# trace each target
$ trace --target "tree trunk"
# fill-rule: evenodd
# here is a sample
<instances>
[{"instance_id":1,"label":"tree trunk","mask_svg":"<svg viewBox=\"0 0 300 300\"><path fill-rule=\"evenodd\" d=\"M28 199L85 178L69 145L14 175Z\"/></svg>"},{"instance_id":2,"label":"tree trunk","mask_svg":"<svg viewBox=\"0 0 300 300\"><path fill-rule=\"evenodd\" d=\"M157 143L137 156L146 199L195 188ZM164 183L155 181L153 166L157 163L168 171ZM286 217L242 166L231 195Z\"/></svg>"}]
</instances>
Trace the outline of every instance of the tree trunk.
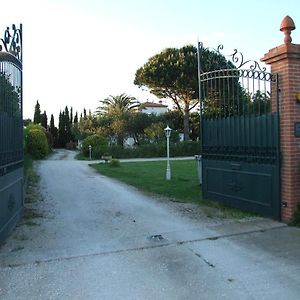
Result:
<instances>
[{"instance_id":1,"label":"tree trunk","mask_svg":"<svg viewBox=\"0 0 300 300\"><path fill-rule=\"evenodd\" d=\"M118 135L117 138L117 144L123 148L124 148L124 139L123 135Z\"/></svg>"},{"instance_id":2,"label":"tree trunk","mask_svg":"<svg viewBox=\"0 0 300 300\"><path fill-rule=\"evenodd\" d=\"M189 139L189 111L190 110L186 109L185 108L183 117L184 121L184 141L188 141Z\"/></svg>"}]
</instances>

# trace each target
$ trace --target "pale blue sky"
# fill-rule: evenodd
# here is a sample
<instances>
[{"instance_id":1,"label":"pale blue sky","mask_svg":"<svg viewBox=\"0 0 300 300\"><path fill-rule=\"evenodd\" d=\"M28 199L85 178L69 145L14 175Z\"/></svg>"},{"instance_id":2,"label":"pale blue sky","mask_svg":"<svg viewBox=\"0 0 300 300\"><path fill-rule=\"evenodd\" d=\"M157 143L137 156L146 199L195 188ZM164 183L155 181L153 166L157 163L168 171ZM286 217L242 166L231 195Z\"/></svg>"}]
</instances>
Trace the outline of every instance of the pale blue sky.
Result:
<instances>
[{"instance_id":1,"label":"pale blue sky","mask_svg":"<svg viewBox=\"0 0 300 300\"><path fill-rule=\"evenodd\" d=\"M283 16L290 15L300 28L300 5L298 0L275 1L265 0L240 1L166 0L97 0L16 0L1 3L0 31L2 36L7 25L23 22L24 32L24 117L32 118L35 101L39 100L42 110L46 110L49 117L52 112L55 116L67 105L81 112L84 107L93 111L98 105L98 101L110 95L116 95L124 92L136 97L142 101L155 100L155 97L142 91L133 85L135 71L151 56L168 47L178 47L188 44L196 44L198 39L208 46L215 47L222 42L228 54L236 47L249 59L259 60L270 49L283 43L283 34L278 30ZM300 43L300 31L296 29L292 35L294 43Z\"/></svg>"}]
</instances>

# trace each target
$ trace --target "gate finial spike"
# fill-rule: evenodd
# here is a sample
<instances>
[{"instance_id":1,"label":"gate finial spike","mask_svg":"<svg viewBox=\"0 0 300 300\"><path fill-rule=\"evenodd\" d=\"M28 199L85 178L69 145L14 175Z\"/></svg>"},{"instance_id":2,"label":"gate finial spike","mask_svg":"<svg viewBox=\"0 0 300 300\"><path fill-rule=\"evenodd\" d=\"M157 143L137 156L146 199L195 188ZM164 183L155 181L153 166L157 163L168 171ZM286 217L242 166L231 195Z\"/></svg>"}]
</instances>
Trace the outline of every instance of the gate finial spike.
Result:
<instances>
[{"instance_id":1,"label":"gate finial spike","mask_svg":"<svg viewBox=\"0 0 300 300\"><path fill-rule=\"evenodd\" d=\"M282 31L285 35L284 39L284 43L287 44L292 42L291 31L292 31L296 28L293 20L290 16L286 16L282 21L280 27L280 31Z\"/></svg>"}]
</instances>

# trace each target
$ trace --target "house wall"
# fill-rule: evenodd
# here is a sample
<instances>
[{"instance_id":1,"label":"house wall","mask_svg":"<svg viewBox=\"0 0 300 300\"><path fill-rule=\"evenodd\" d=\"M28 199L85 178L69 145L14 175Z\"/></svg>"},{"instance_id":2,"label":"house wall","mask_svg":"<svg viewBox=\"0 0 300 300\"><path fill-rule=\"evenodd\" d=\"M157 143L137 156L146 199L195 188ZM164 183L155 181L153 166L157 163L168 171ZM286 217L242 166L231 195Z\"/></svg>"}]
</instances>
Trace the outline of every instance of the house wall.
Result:
<instances>
[{"instance_id":1,"label":"house wall","mask_svg":"<svg viewBox=\"0 0 300 300\"><path fill-rule=\"evenodd\" d=\"M147 107L141 110L142 113L151 114L155 114L157 115L162 114L166 112L167 112L168 108L166 107Z\"/></svg>"}]
</instances>

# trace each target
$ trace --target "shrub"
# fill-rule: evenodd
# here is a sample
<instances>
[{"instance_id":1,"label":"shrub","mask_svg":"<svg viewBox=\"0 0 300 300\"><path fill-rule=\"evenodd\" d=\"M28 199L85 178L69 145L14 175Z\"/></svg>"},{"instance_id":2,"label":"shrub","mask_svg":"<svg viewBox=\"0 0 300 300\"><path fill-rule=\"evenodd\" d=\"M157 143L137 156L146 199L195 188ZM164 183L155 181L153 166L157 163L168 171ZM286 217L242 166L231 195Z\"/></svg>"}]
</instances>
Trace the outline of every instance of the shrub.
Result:
<instances>
[{"instance_id":1,"label":"shrub","mask_svg":"<svg viewBox=\"0 0 300 300\"><path fill-rule=\"evenodd\" d=\"M106 139L102 136L98 134L96 134L86 137L82 143L81 151L84 156L88 157L89 155L89 145L93 146L92 147L92 158L96 159L100 159L103 154L107 152L107 143Z\"/></svg>"},{"instance_id":2,"label":"shrub","mask_svg":"<svg viewBox=\"0 0 300 300\"><path fill-rule=\"evenodd\" d=\"M41 131L45 130L42 126L38 124L31 123L29 124L25 127L24 126L23 135L23 142L24 152L25 154L28 153L27 146L28 134L30 130L36 129Z\"/></svg>"},{"instance_id":3,"label":"shrub","mask_svg":"<svg viewBox=\"0 0 300 300\"><path fill-rule=\"evenodd\" d=\"M201 152L200 142L198 141L183 141L185 142L180 142L173 145L170 145L170 155L173 156L190 156L199 155Z\"/></svg>"},{"instance_id":4,"label":"shrub","mask_svg":"<svg viewBox=\"0 0 300 300\"><path fill-rule=\"evenodd\" d=\"M46 135L44 131L39 129L31 129L27 131L26 140L26 152L30 154L34 159L41 159L46 157L48 153L49 147L48 149L48 144Z\"/></svg>"},{"instance_id":5,"label":"shrub","mask_svg":"<svg viewBox=\"0 0 300 300\"><path fill-rule=\"evenodd\" d=\"M159 144L154 143L152 144L144 144L136 148L136 155L141 158L144 157L164 157L166 154L166 144L162 143L157 143Z\"/></svg>"},{"instance_id":6,"label":"shrub","mask_svg":"<svg viewBox=\"0 0 300 300\"><path fill-rule=\"evenodd\" d=\"M117 159L112 159L109 163L110 167L120 167L120 161Z\"/></svg>"}]
</instances>

